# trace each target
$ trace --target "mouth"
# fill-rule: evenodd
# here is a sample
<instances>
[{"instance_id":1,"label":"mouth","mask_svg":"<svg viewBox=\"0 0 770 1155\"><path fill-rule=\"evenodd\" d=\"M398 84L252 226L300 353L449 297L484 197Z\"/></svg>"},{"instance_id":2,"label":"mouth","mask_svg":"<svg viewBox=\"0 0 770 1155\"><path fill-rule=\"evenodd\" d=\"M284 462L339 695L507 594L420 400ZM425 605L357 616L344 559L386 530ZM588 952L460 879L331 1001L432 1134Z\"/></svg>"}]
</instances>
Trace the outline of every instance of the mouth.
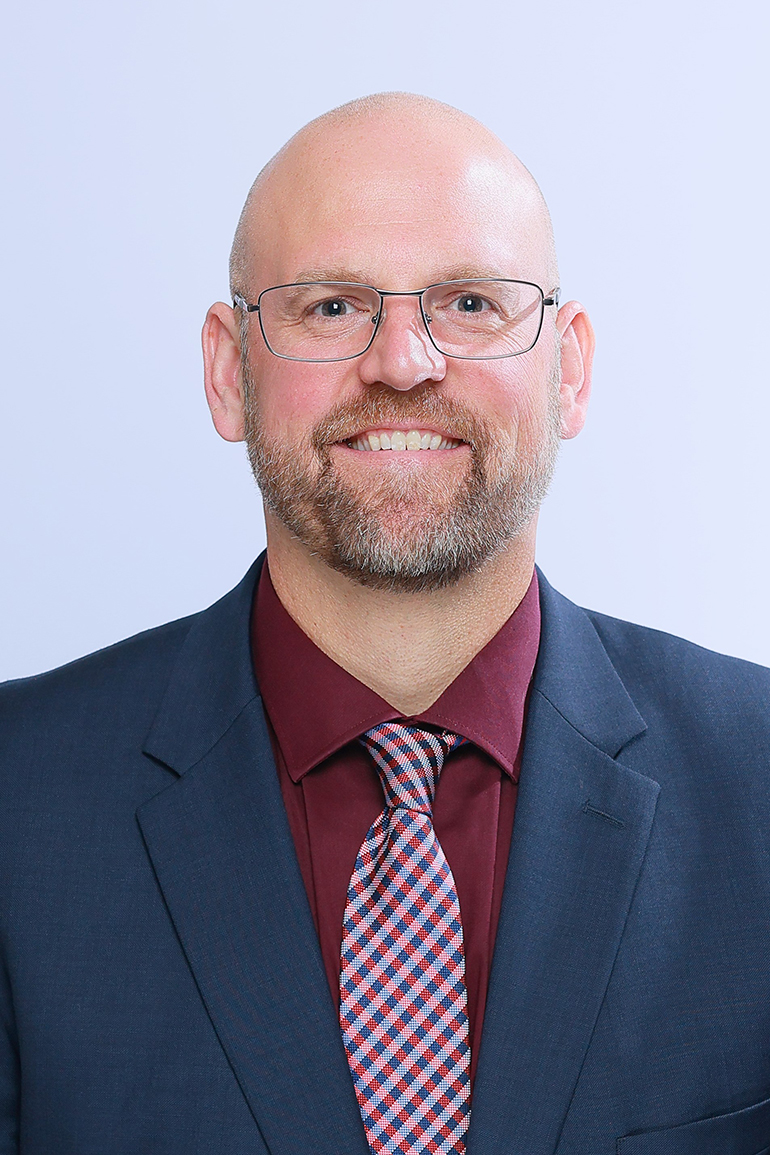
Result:
<instances>
[{"instance_id":1,"label":"mouth","mask_svg":"<svg viewBox=\"0 0 770 1155\"><path fill-rule=\"evenodd\" d=\"M356 451L394 451L398 452L433 451L441 451L458 448L467 443L434 430L421 428L400 429L386 428L376 428L361 432L350 438L338 443Z\"/></svg>"}]
</instances>

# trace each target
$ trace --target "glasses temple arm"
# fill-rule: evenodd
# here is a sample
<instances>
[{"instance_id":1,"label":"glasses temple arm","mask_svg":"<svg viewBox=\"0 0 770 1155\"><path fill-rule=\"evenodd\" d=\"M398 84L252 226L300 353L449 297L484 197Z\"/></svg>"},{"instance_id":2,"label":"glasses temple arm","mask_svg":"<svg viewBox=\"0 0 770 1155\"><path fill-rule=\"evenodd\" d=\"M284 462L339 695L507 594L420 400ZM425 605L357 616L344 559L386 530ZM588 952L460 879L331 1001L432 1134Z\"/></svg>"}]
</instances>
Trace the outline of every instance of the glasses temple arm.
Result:
<instances>
[{"instance_id":1,"label":"glasses temple arm","mask_svg":"<svg viewBox=\"0 0 770 1155\"><path fill-rule=\"evenodd\" d=\"M259 311L259 304L249 304L239 293L233 293L233 305L245 312L255 312Z\"/></svg>"}]
</instances>

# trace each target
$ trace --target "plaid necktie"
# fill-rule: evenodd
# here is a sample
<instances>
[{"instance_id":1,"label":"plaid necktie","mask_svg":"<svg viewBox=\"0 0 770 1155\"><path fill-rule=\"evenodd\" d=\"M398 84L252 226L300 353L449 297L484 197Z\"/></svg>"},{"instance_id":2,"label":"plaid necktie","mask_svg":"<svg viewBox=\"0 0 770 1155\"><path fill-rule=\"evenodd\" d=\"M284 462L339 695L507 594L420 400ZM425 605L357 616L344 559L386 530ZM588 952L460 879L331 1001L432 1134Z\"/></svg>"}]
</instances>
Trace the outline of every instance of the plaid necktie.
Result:
<instances>
[{"instance_id":1,"label":"plaid necktie","mask_svg":"<svg viewBox=\"0 0 770 1155\"><path fill-rule=\"evenodd\" d=\"M398 723L383 723L360 736L380 772L386 808L370 828L358 854L348 891L341 952L340 1015L342 1034L369 1145L374 1155L463 1155L470 1114L470 1062L463 934L455 882L434 830L432 816L434 793L446 754L468 741L446 730L437 733Z\"/></svg>"}]
</instances>

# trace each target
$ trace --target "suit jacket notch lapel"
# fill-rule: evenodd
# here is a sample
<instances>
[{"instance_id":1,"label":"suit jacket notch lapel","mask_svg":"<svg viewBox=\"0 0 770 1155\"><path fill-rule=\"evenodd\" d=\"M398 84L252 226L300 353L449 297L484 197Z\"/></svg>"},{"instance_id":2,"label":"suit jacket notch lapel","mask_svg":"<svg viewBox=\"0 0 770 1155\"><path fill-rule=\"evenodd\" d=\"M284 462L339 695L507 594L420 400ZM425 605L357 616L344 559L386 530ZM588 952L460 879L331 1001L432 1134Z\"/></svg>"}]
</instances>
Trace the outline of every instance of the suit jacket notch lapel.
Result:
<instances>
[{"instance_id":1,"label":"suit jacket notch lapel","mask_svg":"<svg viewBox=\"0 0 770 1155\"><path fill-rule=\"evenodd\" d=\"M644 859L659 790L658 783L623 766L609 755L646 729L585 614L558 596L542 578L543 628L540 654L528 711L517 810L489 989L468 1143L468 1155L553 1155L603 1000Z\"/></svg>"},{"instance_id":2,"label":"suit jacket notch lapel","mask_svg":"<svg viewBox=\"0 0 770 1155\"><path fill-rule=\"evenodd\" d=\"M141 807L136 815L174 927L214 1027L264 1139L273 1155L370 1155L282 799L265 718L252 671L249 638L250 605L260 565L258 561L238 588L194 621L183 644L164 699L145 745L145 752L174 769L180 777Z\"/></svg>"}]
</instances>

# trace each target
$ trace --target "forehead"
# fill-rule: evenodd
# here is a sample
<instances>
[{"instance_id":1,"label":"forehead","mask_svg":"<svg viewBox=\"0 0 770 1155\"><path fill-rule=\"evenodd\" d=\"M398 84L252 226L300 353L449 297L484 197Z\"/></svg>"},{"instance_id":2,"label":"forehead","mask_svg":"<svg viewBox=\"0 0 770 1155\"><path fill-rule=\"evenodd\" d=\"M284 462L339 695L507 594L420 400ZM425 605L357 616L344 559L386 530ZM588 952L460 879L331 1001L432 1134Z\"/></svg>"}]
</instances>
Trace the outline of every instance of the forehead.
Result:
<instances>
[{"instance_id":1,"label":"forehead","mask_svg":"<svg viewBox=\"0 0 770 1155\"><path fill-rule=\"evenodd\" d=\"M544 276L547 229L542 202L534 182L523 178L512 157L489 155L485 150L423 136L415 139L394 132L345 140L319 140L275 166L256 199L249 229L253 288L305 278L309 272L328 275L325 270L346 270L383 288L414 288L445 277L454 269L540 281Z\"/></svg>"}]
</instances>

